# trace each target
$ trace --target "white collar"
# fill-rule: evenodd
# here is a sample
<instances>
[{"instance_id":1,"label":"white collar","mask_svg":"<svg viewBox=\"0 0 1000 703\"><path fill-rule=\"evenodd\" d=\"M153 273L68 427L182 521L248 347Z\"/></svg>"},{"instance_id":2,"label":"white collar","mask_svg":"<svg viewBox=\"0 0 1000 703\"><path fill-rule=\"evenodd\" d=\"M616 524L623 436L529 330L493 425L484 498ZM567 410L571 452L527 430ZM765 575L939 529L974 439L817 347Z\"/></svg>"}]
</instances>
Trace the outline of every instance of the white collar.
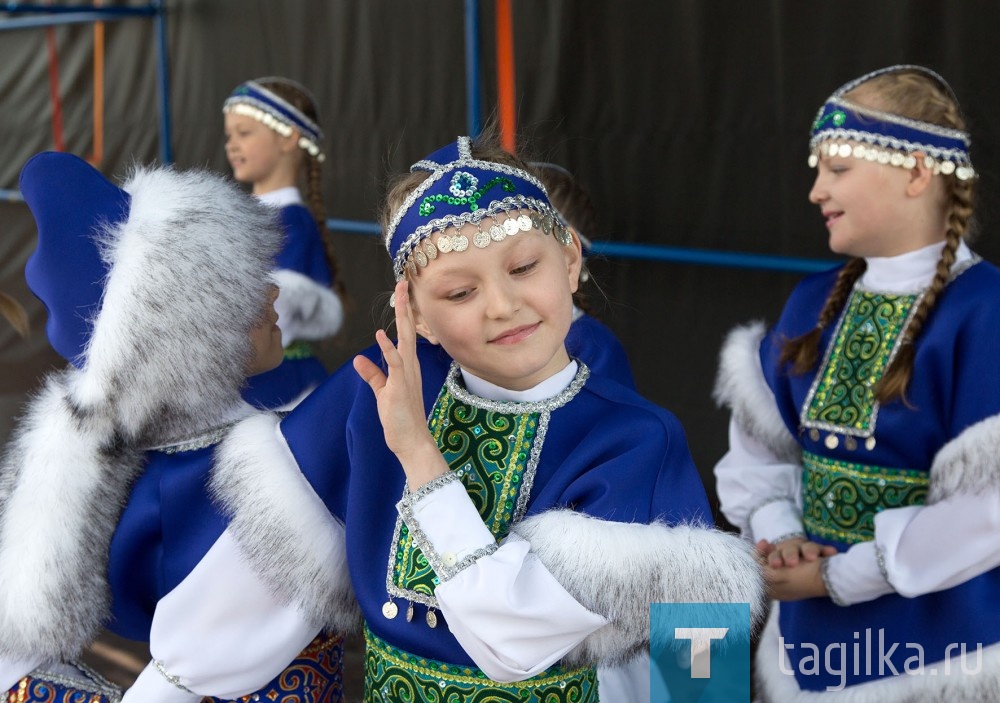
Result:
<instances>
[{"instance_id":1,"label":"white collar","mask_svg":"<svg viewBox=\"0 0 1000 703\"><path fill-rule=\"evenodd\" d=\"M933 278L941 252L944 247L944 242L939 242L920 249L892 257L872 257L866 259L867 268L859 281L863 287L872 290L890 292L916 292L928 286ZM963 240L956 251L955 266L963 264L973 258L973 254Z\"/></svg>"},{"instance_id":2,"label":"white collar","mask_svg":"<svg viewBox=\"0 0 1000 703\"><path fill-rule=\"evenodd\" d=\"M293 186L281 188L254 196L263 204L275 207L283 207L289 205L302 204L303 201L299 189Z\"/></svg>"},{"instance_id":3,"label":"white collar","mask_svg":"<svg viewBox=\"0 0 1000 703\"><path fill-rule=\"evenodd\" d=\"M470 392L488 400L514 402L539 402L556 396L568 387L576 377L578 366L576 360L571 360L566 367L533 387L523 391L516 391L507 389L480 378L468 372L462 367L461 372L466 389Z\"/></svg>"}]
</instances>

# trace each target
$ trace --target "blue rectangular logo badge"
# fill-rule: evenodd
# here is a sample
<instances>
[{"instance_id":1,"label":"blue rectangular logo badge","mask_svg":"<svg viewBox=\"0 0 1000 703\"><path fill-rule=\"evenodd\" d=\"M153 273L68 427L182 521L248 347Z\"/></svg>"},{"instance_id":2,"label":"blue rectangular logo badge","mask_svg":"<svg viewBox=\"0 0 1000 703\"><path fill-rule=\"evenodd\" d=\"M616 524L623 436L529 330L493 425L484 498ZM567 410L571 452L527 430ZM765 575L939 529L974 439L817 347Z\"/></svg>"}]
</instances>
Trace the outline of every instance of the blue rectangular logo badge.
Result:
<instances>
[{"instance_id":1,"label":"blue rectangular logo badge","mask_svg":"<svg viewBox=\"0 0 1000 703\"><path fill-rule=\"evenodd\" d=\"M736 703L750 700L750 607L748 603L653 603L650 610L651 638L651 703Z\"/></svg>"}]
</instances>

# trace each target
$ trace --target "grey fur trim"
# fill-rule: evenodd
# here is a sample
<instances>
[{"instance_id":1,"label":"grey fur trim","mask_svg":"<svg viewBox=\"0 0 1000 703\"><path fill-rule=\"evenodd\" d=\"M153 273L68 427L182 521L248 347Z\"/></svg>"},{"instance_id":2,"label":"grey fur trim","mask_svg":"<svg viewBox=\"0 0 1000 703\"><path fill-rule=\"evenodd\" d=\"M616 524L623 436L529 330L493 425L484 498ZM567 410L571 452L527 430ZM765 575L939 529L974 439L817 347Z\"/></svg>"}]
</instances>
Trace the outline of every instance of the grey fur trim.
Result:
<instances>
[{"instance_id":1,"label":"grey fur trim","mask_svg":"<svg viewBox=\"0 0 1000 703\"><path fill-rule=\"evenodd\" d=\"M0 470L0 611L0 657L24 658L73 659L96 637L110 614L110 593L106 580L109 544L133 482L144 462L140 451L123 448L106 418L82 413L67 400L67 387L79 372L69 371L51 375L38 395L32 399L5 451Z\"/></svg>"},{"instance_id":2,"label":"grey fur trim","mask_svg":"<svg viewBox=\"0 0 1000 703\"><path fill-rule=\"evenodd\" d=\"M773 394L764 379L760 363L759 351L760 343L766 331L763 322L757 321L742 326L738 326L729 332L720 352L720 362L713 395L718 405L727 407L731 410L735 422L752 438L767 447L778 458L788 463L799 463L801 459L801 448L780 416Z\"/></svg>"},{"instance_id":3,"label":"grey fur trim","mask_svg":"<svg viewBox=\"0 0 1000 703\"><path fill-rule=\"evenodd\" d=\"M782 673L781 667L788 672L793 671L786 656L783 663L779 663L779 632L777 623L779 604L775 603L759 643L754 665L758 699L761 703L937 703L944 701L951 703L978 703L995 700L1000 689L1000 643L982 648L982 670L973 675L963 675L961 664L954 661L950 666L951 676L944 676L944 665L928 663L925 668L937 670L936 676L926 672L922 675L904 673L834 691L802 691L792 673ZM978 662L974 647L967 655L967 668L975 668ZM873 666L879 655L877 651L872 653ZM844 649L850 653L851 643Z\"/></svg>"},{"instance_id":4,"label":"grey fur trim","mask_svg":"<svg viewBox=\"0 0 1000 703\"><path fill-rule=\"evenodd\" d=\"M329 630L352 632L359 630L361 616L348 575L344 526L332 516L301 473L290 451L278 431L278 416L260 413L238 423L216 450L210 490L231 519L229 526L247 560L279 599L286 603L294 602L318 624Z\"/></svg>"},{"instance_id":5,"label":"grey fur trim","mask_svg":"<svg viewBox=\"0 0 1000 703\"><path fill-rule=\"evenodd\" d=\"M927 504L932 504L957 494L976 494L985 491L997 492L1000 488L1000 416L992 416L967 428L938 451L932 463Z\"/></svg>"},{"instance_id":6,"label":"grey fur trim","mask_svg":"<svg viewBox=\"0 0 1000 703\"><path fill-rule=\"evenodd\" d=\"M157 445L214 425L237 402L252 349L248 334L262 317L270 269L283 237L273 210L257 202L231 182L209 172L138 167L122 186L132 199L127 220L97 232L102 256L110 268L103 298L84 357L83 373L74 381L70 395L83 412L98 413L111 419L130 444Z\"/></svg>"},{"instance_id":7,"label":"grey fur trim","mask_svg":"<svg viewBox=\"0 0 1000 703\"><path fill-rule=\"evenodd\" d=\"M276 306L280 316L279 323L283 333L284 340L321 340L335 335L342 327L344 316L343 305L338 295L331 289L296 271L285 269L277 269L272 274L272 279L279 285L280 293Z\"/></svg>"},{"instance_id":8,"label":"grey fur trim","mask_svg":"<svg viewBox=\"0 0 1000 703\"><path fill-rule=\"evenodd\" d=\"M513 532L529 542L534 553L559 582L582 606L611 620L609 624L588 637L566 657L569 664L620 664L650 644L649 604L656 602L750 602L753 628L763 621L765 594L760 568L749 544L735 536L705 527L682 525L671 527L661 524L618 523L590 517L571 510L554 510L530 517L514 526ZM749 639L750 631L740 634ZM661 640L654 635L654 645Z\"/></svg>"}]
</instances>

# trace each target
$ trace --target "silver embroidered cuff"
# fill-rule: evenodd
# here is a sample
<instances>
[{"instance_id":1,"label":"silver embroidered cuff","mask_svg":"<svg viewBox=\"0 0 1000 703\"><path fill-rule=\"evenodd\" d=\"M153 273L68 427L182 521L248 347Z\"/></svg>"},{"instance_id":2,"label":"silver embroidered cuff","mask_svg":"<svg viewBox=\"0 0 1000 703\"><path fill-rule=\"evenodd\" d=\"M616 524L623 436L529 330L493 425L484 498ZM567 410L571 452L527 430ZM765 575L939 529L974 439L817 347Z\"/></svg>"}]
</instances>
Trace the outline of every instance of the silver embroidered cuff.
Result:
<instances>
[{"instance_id":1,"label":"silver embroidered cuff","mask_svg":"<svg viewBox=\"0 0 1000 703\"><path fill-rule=\"evenodd\" d=\"M796 531L780 535L772 540L771 539L771 544L775 545L779 544L784 541L795 538L807 538L806 532L800 531Z\"/></svg>"},{"instance_id":2,"label":"silver embroidered cuff","mask_svg":"<svg viewBox=\"0 0 1000 703\"><path fill-rule=\"evenodd\" d=\"M455 472L449 472L428 482L413 492L407 490L397 505L401 513L404 506L409 506L412 510L412 506L422 498L449 483L460 480L460 478Z\"/></svg>"},{"instance_id":3,"label":"silver embroidered cuff","mask_svg":"<svg viewBox=\"0 0 1000 703\"><path fill-rule=\"evenodd\" d=\"M169 673L165 668L162 662L154 659L152 663L158 672L172 685L192 695L197 695L181 683L180 678Z\"/></svg>"},{"instance_id":4,"label":"silver embroidered cuff","mask_svg":"<svg viewBox=\"0 0 1000 703\"><path fill-rule=\"evenodd\" d=\"M876 543L875 545L876 559L880 572L887 583L892 586L890 581L885 562L884 550Z\"/></svg>"},{"instance_id":5,"label":"silver embroidered cuff","mask_svg":"<svg viewBox=\"0 0 1000 703\"><path fill-rule=\"evenodd\" d=\"M456 560L453 555L443 555L438 552L429 538L424 532L414 514L415 507L421 498L449 483L460 480L457 474L450 473L432 480L413 493L407 493L397 504L397 508L410 533L414 545L418 547L441 582L447 581L482 558L494 553L499 546L494 542L477 549L460 560Z\"/></svg>"},{"instance_id":6,"label":"silver embroidered cuff","mask_svg":"<svg viewBox=\"0 0 1000 703\"><path fill-rule=\"evenodd\" d=\"M829 596L833 603L844 608L850 604L841 598L836 590L833 586L829 574L829 570L831 557L821 558L820 571L823 582Z\"/></svg>"}]
</instances>

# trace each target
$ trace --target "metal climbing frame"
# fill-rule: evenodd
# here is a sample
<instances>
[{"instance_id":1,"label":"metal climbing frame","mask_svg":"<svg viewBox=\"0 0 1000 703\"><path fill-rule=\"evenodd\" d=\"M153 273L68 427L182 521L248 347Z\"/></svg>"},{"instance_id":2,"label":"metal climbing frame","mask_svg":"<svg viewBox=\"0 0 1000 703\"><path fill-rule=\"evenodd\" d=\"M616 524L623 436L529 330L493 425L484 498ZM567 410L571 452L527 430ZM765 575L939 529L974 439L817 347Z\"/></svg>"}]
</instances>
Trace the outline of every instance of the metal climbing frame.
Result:
<instances>
[{"instance_id":1,"label":"metal climbing frame","mask_svg":"<svg viewBox=\"0 0 1000 703\"><path fill-rule=\"evenodd\" d=\"M12 2L0 3L0 32L51 27L61 25L116 21L139 18L147 18L153 21L154 27L160 114L160 158L165 163L171 163L173 159L171 131L169 91L169 73L164 0L152 0L147 5L106 7L90 4L68 5L47 5ZM0 198L11 200L21 200L18 191L0 190Z\"/></svg>"}]
</instances>

